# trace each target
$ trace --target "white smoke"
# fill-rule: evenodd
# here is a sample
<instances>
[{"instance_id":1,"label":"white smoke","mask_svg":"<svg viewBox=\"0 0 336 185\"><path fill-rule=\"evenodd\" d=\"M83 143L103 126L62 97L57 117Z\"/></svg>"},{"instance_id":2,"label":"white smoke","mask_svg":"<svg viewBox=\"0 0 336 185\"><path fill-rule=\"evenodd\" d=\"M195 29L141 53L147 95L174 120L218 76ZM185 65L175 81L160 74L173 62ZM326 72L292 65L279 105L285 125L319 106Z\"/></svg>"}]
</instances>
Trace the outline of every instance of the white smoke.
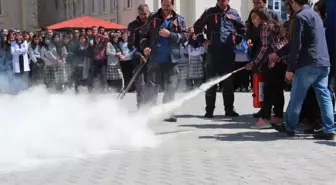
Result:
<instances>
[{"instance_id":1,"label":"white smoke","mask_svg":"<svg viewBox=\"0 0 336 185\"><path fill-rule=\"evenodd\" d=\"M15 96L9 95L0 95L0 166L6 168L13 165L25 163L32 160L71 158L107 152L132 148L155 147L160 141L158 137L148 128L148 122L155 119L160 119L167 115L181 106L186 102L197 96L216 84L231 76L231 73L220 77L216 78L204 84L199 88L192 91L181 98L170 103L159 105L150 109L145 109L137 113L129 113L122 101L117 101L115 97L110 94L102 95L103 94L92 95L84 94L76 95L70 92L63 94L51 94L42 88L35 88Z\"/></svg>"},{"instance_id":2,"label":"white smoke","mask_svg":"<svg viewBox=\"0 0 336 185\"><path fill-rule=\"evenodd\" d=\"M0 95L0 165L25 162L29 160L68 158L105 152L116 149L122 149L144 147L151 147L156 145L158 141L154 134L148 127L148 117L144 115L132 113L128 112L127 108L123 106L122 102L118 102L115 97L111 95L90 95L86 94L76 95L74 93L56 94L50 94L42 88L36 88L15 96L9 95Z\"/></svg>"}]
</instances>

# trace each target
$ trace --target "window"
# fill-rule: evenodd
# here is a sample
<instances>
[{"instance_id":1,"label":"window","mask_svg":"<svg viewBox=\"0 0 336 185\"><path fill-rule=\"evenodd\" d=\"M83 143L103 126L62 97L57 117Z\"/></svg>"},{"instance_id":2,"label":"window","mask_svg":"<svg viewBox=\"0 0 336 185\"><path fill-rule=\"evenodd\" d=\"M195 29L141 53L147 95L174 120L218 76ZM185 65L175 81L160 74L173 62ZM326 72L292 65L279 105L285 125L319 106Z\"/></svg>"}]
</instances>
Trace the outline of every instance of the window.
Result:
<instances>
[{"instance_id":1,"label":"window","mask_svg":"<svg viewBox=\"0 0 336 185\"><path fill-rule=\"evenodd\" d=\"M82 14L85 15L85 0L82 0Z\"/></svg>"},{"instance_id":2,"label":"window","mask_svg":"<svg viewBox=\"0 0 336 185\"><path fill-rule=\"evenodd\" d=\"M106 11L106 0L102 0L102 12L105 13Z\"/></svg>"},{"instance_id":3,"label":"window","mask_svg":"<svg viewBox=\"0 0 336 185\"><path fill-rule=\"evenodd\" d=\"M74 0L72 4L73 12L73 17L76 17L77 15L77 10L76 3Z\"/></svg>"},{"instance_id":4,"label":"window","mask_svg":"<svg viewBox=\"0 0 336 185\"><path fill-rule=\"evenodd\" d=\"M67 4L66 0L63 0L64 12L65 18L67 15Z\"/></svg>"},{"instance_id":5,"label":"window","mask_svg":"<svg viewBox=\"0 0 336 185\"><path fill-rule=\"evenodd\" d=\"M110 0L110 12L113 13L116 11L117 7L117 0Z\"/></svg>"},{"instance_id":6,"label":"window","mask_svg":"<svg viewBox=\"0 0 336 185\"><path fill-rule=\"evenodd\" d=\"M2 0L0 0L0 15L4 14L3 13L3 10L2 7L3 9L2 4Z\"/></svg>"},{"instance_id":7,"label":"window","mask_svg":"<svg viewBox=\"0 0 336 185\"><path fill-rule=\"evenodd\" d=\"M132 0L127 0L126 4L127 2L126 7L127 8L132 8Z\"/></svg>"},{"instance_id":8,"label":"window","mask_svg":"<svg viewBox=\"0 0 336 185\"><path fill-rule=\"evenodd\" d=\"M276 11L280 11L281 7L280 6L280 0L273 0L273 4L274 2L273 6L273 10Z\"/></svg>"},{"instance_id":9,"label":"window","mask_svg":"<svg viewBox=\"0 0 336 185\"><path fill-rule=\"evenodd\" d=\"M55 5L55 9L58 9L58 0L54 0ZM1 4L1 0L0 2Z\"/></svg>"},{"instance_id":10,"label":"window","mask_svg":"<svg viewBox=\"0 0 336 185\"><path fill-rule=\"evenodd\" d=\"M94 13L95 11L95 1L93 0L91 0L91 12Z\"/></svg>"}]
</instances>

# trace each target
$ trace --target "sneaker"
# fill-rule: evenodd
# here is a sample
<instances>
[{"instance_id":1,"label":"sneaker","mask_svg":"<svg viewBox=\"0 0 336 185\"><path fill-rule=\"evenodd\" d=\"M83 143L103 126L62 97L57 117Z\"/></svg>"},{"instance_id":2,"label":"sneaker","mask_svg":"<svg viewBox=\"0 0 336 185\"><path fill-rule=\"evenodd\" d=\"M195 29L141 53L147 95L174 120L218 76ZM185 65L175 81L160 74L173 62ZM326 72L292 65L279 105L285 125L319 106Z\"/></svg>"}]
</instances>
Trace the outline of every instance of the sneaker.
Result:
<instances>
[{"instance_id":1,"label":"sneaker","mask_svg":"<svg viewBox=\"0 0 336 185\"><path fill-rule=\"evenodd\" d=\"M279 125L275 124L272 124L272 128L281 133L285 133L288 137L293 137L295 136L295 132L291 131L287 131L284 124Z\"/></svg>"},{"instance_id":2,"label":"sneaker","mask_svg":"<svg viewBox=\"0 0 336 185\"><path fill-rule=\"evenodd\" d=\"M207 112L204 116L204 118L209 119L213 118L213 113L209 113Z\"/></svg>"},{"instance_id":3,"label":"sneaker","mask_svg":"<svg viewBox=\"0 0 336 185\"><path fill-rule=\"evenodd\" d=\"M336 134L334 133L324 133L322 129L320 131L316 132L317 133L313 135L314 139L323 140L330 140L332 141L336 140Z\"/></svg>"},{"instance_id":4,"label":"sneaker","mask_svg":"<svg viewBox=\"0 0 336 185\"><path fill-rule=\"evenodd\" d=\"M232 111L225 111L225 116L228 117L237 117L240 115L234 110L230 110Z\"/></svg>"},{"instance_id":5,"label":"sneaker","mask_svg":"<svg viewBox=\"0 0 336 185\"><path fill-rule=\"evenodd\" d=\"M259 118L256 124L251 126L250 128L255 129L267 129L272 128L272 124L271 126L270 121L265 119Z\"/></svg>"},{"instance_id":6,"label":"sneaker","mask_svg":"<svg viewBox=\"0 0 336 185\"><path fill-rule=\"evenodd\" d=\"M163 120L166 122L177 122L177 118L174 116L172 116L166 119Z\"/></svg>"},{"instance_id":7,"label":"sneaker","mask_svg":"<svg viewBox=\"0 0 336 185\"><path fill-rule=\"evenodd\" d=\"M271 124L279 125L282 125L283 123L283 119L275 116L272 116L271 121L270 120Z\"/></svg>"}]
</instances>

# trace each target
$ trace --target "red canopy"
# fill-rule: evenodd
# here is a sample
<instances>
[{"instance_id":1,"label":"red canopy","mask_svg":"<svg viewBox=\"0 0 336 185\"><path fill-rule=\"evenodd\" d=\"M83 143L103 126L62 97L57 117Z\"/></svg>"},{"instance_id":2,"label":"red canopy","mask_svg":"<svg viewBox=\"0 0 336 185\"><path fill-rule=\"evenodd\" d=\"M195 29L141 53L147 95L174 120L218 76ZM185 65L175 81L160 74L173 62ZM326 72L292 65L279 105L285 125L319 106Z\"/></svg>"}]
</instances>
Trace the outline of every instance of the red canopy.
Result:
<instances>
[{"instance_id":1,"label":"red canopy","mask_svg":"<svg viewBox=\"0 0 336 185\"><path fill-rule=\"evenodd\" d=\"M82 16L84 17L79 17L67 20L63 22L58 23L47 27L49 29L54 29L73 28L86 28L94 26L100 27L99 26L105 27L103 28L107 29L128 29L125 26L114 23L96 18L88 16Z\"/></svg>"}]
</instances>

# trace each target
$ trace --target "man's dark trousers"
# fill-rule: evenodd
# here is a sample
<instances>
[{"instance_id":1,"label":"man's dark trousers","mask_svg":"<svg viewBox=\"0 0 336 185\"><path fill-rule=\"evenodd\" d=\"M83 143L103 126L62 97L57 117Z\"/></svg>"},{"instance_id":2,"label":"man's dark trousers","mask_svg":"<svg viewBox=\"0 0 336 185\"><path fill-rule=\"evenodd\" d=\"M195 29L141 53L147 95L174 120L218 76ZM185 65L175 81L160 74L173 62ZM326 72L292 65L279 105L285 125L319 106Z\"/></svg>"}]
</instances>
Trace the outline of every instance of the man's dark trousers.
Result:
<instances>
[{"instance_id":1,"label":"man's dark trousers","mask_svg":"<svg viewBox=\"0 0 336 185\"><path fill-rule=\"evenodd\" d=\"M164 94L162 102L165 103L169 102L174 100L175 96L175 90L176 92L178 78L177 77L178 72L177 63L167 62L162 62L152 61L154 62L149 61L148 65L147 74L146 96L149 104L154 105L156 104L160 88L160 84L163 83L164 89Z\"/></svg>"},{"instance_id":2,"label":"man's dark trousers","mask_svg":"<svg viewBox=\"0 0 336 185\"><path fill-rule=\"evenodd\" d=\"M234 70L234 63L235 55L232 47L226 47L222 46L222 48L214 50L209 49L207 54L207 58L205 66L205 75L207 81L215 77L230 73ZM233 79L234 78L230 77L222 82L221 81L222 94L224 102L225 112L231 114L234 110L234 88ZM215 107L216 99L216 86L212 86L209 90L206 91L206 113L212 115L214 111Z\"/></svg>"},{"instance_id":3,"label":"man's dark trousers","mask_svg":"<svg viewBox=\"0 0 336 185\"><path fill-rule=\"evenodd\" d=\"M142 70L142 71L135 80L135 87L137 103L138 108L139 108L143 105L146 104L145 90L146 86L147 70L147 64ZM138 68L141 64L140 63L140 58L134 57L133 60L133 74L135 73Z\"/></svg>"}]
</instances>

